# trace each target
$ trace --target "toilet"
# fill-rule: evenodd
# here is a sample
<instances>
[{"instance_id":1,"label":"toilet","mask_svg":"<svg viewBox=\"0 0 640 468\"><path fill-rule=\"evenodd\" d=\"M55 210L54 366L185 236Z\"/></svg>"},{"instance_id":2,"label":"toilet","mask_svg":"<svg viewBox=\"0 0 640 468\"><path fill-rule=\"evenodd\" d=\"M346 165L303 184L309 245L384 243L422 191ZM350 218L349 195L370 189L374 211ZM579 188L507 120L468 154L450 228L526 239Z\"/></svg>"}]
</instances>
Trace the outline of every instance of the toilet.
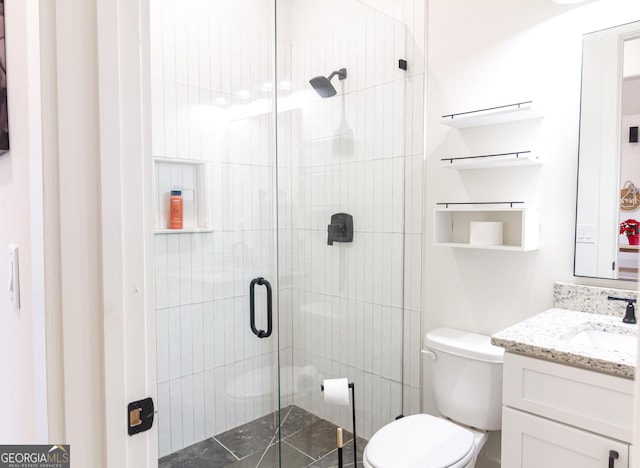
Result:
<instances>
[{"instance_id":1,"label":"toilet","mask_svg":"<svg viewBox=\"0 0 640 468\"><path fill-rule=\"evenodd\" d=\"M372 436L364 451L363 466L369 468L474 468L479 453L488 438L488 432L501 429L503 348L491 345L490 337L449 328L439 328L425 334L423 355L431 360L432 370L430 378L425 371L424 388L431 388L441 417L419 414L405 417L385 425Z\"/></svg>"}]
</instances>

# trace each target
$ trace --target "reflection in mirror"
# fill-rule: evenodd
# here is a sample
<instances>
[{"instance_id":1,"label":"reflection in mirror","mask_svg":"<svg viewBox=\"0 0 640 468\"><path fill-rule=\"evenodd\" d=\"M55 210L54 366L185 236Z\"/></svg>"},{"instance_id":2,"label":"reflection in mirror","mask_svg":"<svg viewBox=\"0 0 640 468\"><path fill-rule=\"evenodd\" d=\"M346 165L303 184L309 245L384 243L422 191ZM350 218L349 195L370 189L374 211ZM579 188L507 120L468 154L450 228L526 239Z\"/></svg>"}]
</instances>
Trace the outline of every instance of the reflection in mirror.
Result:
<instances>
[{"instance_id":1,"label":"reflection in mirror","mask_svg":"<svg viewBox=\"0 0 640 468\"><path fill-rule=\"evenodd\" d=\"M640 220L640 153L639 144L630 141L631 128L639 125L640 112L640 21L584 35L583 44L583 60L578 187L574 275L613 279L637 280L638 276L638 247L633 245L634 239L629 239L626 234L633 230L634 220ZM627 220L632 220L626 224L620 224Z\"/></svg>"},{"instance_id":2,"label":"reflection in mirror","mask_svg":"<svg viewBox=\"0 0 640 468\"><path fill-rule=\"evenodd\" d=\"M620 224L620 231L618 259L618 278L638 280L638 261L639 249L638 242L640 231L640 158L640 147L637 136L637 130L640 125L640 37L624 41L623 68L623 76L621 94L620 158L620 187L621 187L619 220Z\"/></svg>"}]
</instances>

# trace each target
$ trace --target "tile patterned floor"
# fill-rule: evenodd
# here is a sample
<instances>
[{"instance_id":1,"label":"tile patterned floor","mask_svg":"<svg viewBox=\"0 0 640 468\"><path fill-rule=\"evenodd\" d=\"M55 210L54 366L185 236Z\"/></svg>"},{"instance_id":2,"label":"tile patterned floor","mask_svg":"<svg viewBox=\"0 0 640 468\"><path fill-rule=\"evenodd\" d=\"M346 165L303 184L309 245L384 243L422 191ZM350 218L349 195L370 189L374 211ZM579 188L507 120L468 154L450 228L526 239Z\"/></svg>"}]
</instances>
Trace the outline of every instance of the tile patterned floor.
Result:
<instances>
[{"instance_id":1,"label":"tile patterned floor","mask_svg":"<svg viewBox=\"0 0 640 468\"><path fill-rule=\"evenodd\" d=\"M211 468L222 467L245 468L276 468L280 466L277 445L277 435L274 413L263 417L159 459L159 468ZM318 468L334 468L338 466L338 458L336 446L336 426L296 406L290 406L283 409L281 414L282 420L282 467L289 468L313 467ZM344 468L353 468L353 440L352 433L344 431L345 446L343 453ZM358 466L361 466L362 454L367 441L357 437Z\"/></svg>"}]
</instances>

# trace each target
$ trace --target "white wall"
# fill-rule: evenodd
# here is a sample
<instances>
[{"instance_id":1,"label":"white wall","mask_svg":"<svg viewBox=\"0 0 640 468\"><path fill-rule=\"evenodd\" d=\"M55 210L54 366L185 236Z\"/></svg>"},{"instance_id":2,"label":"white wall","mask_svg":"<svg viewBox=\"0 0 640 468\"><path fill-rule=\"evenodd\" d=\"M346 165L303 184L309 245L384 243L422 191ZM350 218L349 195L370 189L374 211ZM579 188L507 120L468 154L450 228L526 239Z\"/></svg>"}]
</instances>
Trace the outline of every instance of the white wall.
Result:
<instances>
[{"instance_id":1,"label":"white wall","mask_svg":"<svg viewBox=\"0 0 640 468\"><path fill-rule=\"evenodd\" d=\"M0 443L70 443L73 447L73 463L82 466L106 466L104 408L103 312L101 284L99 174L96 35L96 8L91 2L70 0L52 2L6 0L10 136L11 152L0 158L0 203L7 220L0 228L0 249L6 262L6 248L10 242L20 246L22 306L18 313L9 306L5 285L0 290L0 371L4 377L0 392ZM0 282L8 284L6 263L0 270ZM46 363L44 329L45 302L47 318Z\"/></svg>"},{"instance_id":2,"label":"white wall","mask_svg":"<svg viewBox=\"0 0 640 468\"><path fill-rule=\"evenodd\" d=\"M82 466L102 466L106 465L105 434L105 384L104 347L105 311L102 286L102 236L100 182L99 109L98 102L97 13L96 2L81 0L60 0L55 3L55 51L50 50L51 43L43 42L47 47L47 64L55 57L54 73L55 95L45 93L42 100L56 100L55 115L42 119L47 131L56 131L58 137L43 145L44 159L52 159L58 166L52 174L48 174L47 183L59 184L58 210L48 214L59 217L59 246L48 246L50 250L60 249L59 270L54 270L57 279L47 278L51 282L59 280L60 317L53 316L47 319L62 323L62 350L64 358L64 410L65 434L56 436L75 447L72 463Z\"/></svg>"},{"instance_id":3,"label":"white wall","mask_svg":"<svg viewBox=\"0 0 640 468\"><path fill-rule=\"evenodd\" d=\"M576 280L573 276L574 227L581 69L581 47L583 33L640 19L640 4L632 0L597 1L580 6L562 6L539 0L490 0L483 2L460 0L431 0L429 10L429 33L427 103L426 223L425 247L426 255L424 331L440 326L449 326L489 334L549 308L552 303L553 282L558 281L604 284L612 284L595 280ZM519 253L433 247L429 225L435 202L489 200L497 199L521 200L541 207L541 247L539 251ZM479 128L462 131L439 124L440 115L521 101L532 100L542 109L543 120L504 125L500 128ZM459 173L438 168L438 159L450 154L462 156L521 144L529 146L543 158L545 164L539 168L511 168ZM424 404L427 411L435 411L428 394ZM629 287L628 283L613 283L620 287Z\"/></svg>"},{"instance_id":4,"label":"white wall","mask_svg":"<svg viewBox=\"0 0 640 468\"><path fill-rule=\"evenodd\" d=\"M0 226L0 251L3 265L0 269L0 328L0 374L4 377L0 389L0 443L43 443L47 441L44 345L41 286L42 270L38 269L41 256L42 242L38 243L38 233L42 233L40 170L39 135L39 93L35 90L39 86L37 1L6 0L5 6L10 144L10 152L0 156L0 206L4 219ZM18 244L20 257L21 309L16 311L10 303L8 295L8 268L5 263L9 244Z\"/></svg>"},{"instance_id":5,"label":"white wall","mask_svg":"<svg viewBox=\"0 0 640 468\"><path fill-rule=\"evenodd\" d=\"M430 209L437 201L469 201L500 198L520 199L540 206L542 214L541 250L528 253L513 253L475 250L461 251L433 246L428 232L425 245L428 266L425 280L425 329L446 325L486 333L491 333L543 310L551 305L553 281L574 281L572 273L581 65L581 34L640 17L640 5L631 1L601 1L574 8L531 0L516 3L498 0L478 4L461 0L432 0L430 4L427 127L427 225L430 220ZM508 140L513 133L524 134L523 140L544 159L542 168L512 168L460 173L438 168L438 158L448 154L470 154L478 149L522 144ZM446 127L438 123L442 114L509 103L532 99L541 109L544 117L541 121L506 125L503 132L494 128L463 131ZM485 139L487 132L495 138L491 141Z\"/></svg>"},{"instance_id":6,"label":"white wall","mask_svg":"<svg viewBox=\"0 0 640 468\"><path fill-rule=\"evenodd\" d=\"M624 48L623 76L628 77L640 75L640 38L625 41Z\"/></svg>"}]
</instances>

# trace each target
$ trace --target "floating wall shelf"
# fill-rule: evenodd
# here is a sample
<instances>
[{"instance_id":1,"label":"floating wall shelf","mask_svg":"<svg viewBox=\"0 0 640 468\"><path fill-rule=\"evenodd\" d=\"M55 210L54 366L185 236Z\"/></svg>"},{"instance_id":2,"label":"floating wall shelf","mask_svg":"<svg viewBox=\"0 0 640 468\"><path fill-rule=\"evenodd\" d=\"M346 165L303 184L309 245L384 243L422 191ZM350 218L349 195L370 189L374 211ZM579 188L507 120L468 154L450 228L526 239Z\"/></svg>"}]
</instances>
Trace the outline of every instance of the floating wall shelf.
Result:
<instances>
[{"instance_id":1,"label":"floating wall shelf","mask_svg":"<svg viewBox=\"0 0 640 468\"><path fill-rule=\"evenodd\" d=\"M442 116L441 123L448 126L459 128L475 127L538 118L542 116L532 108L533 101L526 101L517 103L495 107L445 115Z\"/></svg>"},{"instance_id":2,"label":"floating wall shelf","mask_svg":"<svg viewBox=\"0 0 640 468\"><path fill-rule=\"evenodd\" d=\"M479 169L514 166L539 165L543 163L530 151L522 151L520 152L515 152L487 155L445 158L441 159L441 167L460 170L473 169Z\"/></svg>"},{"instance_id":3,"label":"floating wall shelf","mask_svg":"<svg viewBox=\"0 0 640 468\"><path fill-rule=\"evenodd\" d=\"M514 251L528 251L540 249L540 213L539 208L528 207L522 202L492 202L490 203L441 203L434 209L434 245L450 247ZM481 243L474 243L471 233L472 222L476 226L483 223L492 228L502 223L502 242L498 245L488 245Z\"/></svg>"},{"instance_id":4,"label":"floating wall shelf","mask_svg":"<svg viewBox=\"0 0 640 468\"><path fill-rule=\"evenodd\" d=\"M211 232L211 227L208 213L207 196L207 162L182 159L154 158L155 214L155 234L178 233ZM170 193L173 188L178 188L182 191L183 203L183 229L169 229L169 201Z\"/></svg>"}]
</instances>

